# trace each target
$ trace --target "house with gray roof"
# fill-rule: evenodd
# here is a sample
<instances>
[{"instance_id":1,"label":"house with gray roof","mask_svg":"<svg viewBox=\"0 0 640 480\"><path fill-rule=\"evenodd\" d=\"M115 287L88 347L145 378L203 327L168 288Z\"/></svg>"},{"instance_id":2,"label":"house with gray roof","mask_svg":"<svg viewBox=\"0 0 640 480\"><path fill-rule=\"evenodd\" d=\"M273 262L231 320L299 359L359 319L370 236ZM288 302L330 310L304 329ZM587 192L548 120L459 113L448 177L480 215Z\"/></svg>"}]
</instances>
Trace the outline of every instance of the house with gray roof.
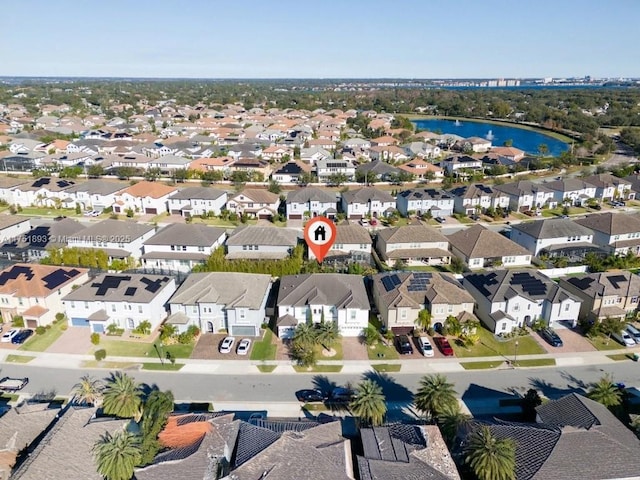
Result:
<instances>
[{"instance_id":1,"label":"house with gray roof","mask_svg":"<svg viewBox=\"0 0 640 480\"><path fill-rule=\"evenodd\" d=\"M148 224L144 224L133 221L124 221L108 219L91 225L69 237L68 242L69 247L102 249L106 252L110 260L119 259L125 259L130 256L137 260L141 257L144 243L155 234L155 226Z\"/></svg>"},{"instance_id":2,"label":"house with gray roof","mask_svg":"<svg viewBox=\"0 0 640 480\"><path fill-rule=\"evenodd\" d=\"M330 183L333 175L338 174L342 174L346 177L347 181L352 181L355 176L356 167L352 160L344 158L340 159L328 158L324 158L316 161L314 165L317 178L319 182L325 182Z\"/></svg>"},{"instance_id":3,"label":"house with gray roof","mask_svg":"<svg viewBox=\"0 0 640 480\"><path fill-rule=\"evenodd\" d=\"M475 224L470 227L456 232L447 236L451 252L466 264L470 270L494 267L522 267L530 265L532 254L523 247L513 242L504 236L479 224Z\"/></svg>"},{"instance_id":4,"label":"house with gray roof","mask_svg":"<svg viewBox=\"0 0 640 480\"><path fill-rule=\"evenodd\" d=\"M104 333L109 325L114 324L119 328L130 330L137 328L142 321L150 321L152 330L158 327L167 316L166 307L168 301L177 288L173 278L165 276L127 273L129 274L102 274L68 294L62 298L64 307L70 326L88 328L93 333Z\"/></svg>"},{"instance_id":5,"label":"house with gray roof","mask_svg":"<svg viewBox=\"0 0 640 480\"><path fill-rule=\"evenodd\" d=\"M610 253L617 255L625 255L630 252L636 255L640 255L640 215L607 212L609 213L593 214L576 220L576 223L593 231L593 243L603 248Z\"/></svg>"},{"instance_id":6,"label":"house with gray roof","mask_svg":"<svg viewBox=\"0 0 640 480\"><path fill-rule=\"evenodd\" d=\"M328 218L333 218L337 215L338 199L334 192L316 187L304 187L287 193L286 204L287 219L297 220L301 220L318 216L324 216Z\"/></svg>"},{"instance_id":7,"label":"house with gray roof","mask_svg":"<svg viewBox=\"0 0 640 480\"><path fill-rule=\"evenodd\" d=\"M608 317L623 320L630 317L634 317L638 309L640 294L640 277L628 271L611 271L607 272L586 274L573 277L561 278L558 283L563 288L582 300L580 318L592 321L600 321Z\"/></svg>"},{"instance_id":8,"label":"house with gray roof","mask_svg":"<svg viewBox=\"0 0 640 480\"><path fill-rule=\"evenodd\" d=\"M344 221L336 226L336 239L325 257L323 263L339 266L345 266L351 263L357 263L368 266L372 264L371 250L372 248L372 239L367 229L360 225L352 222ZM309 248L308 253L308 257L311 261L316 258L313 252Z\"/></svg>"},{"instance_id":9,"label":"house with gray roof","mask_svg":"<svg viewBox=\"0 0 640 480\"><path fill-rule=\"evenodd\" d=\"M92 179L75 185L65 191L70 200L70 205L75 206L75 204L79 204L83 210L95 210L100 211L112 207L116 200L116 194L129 187L128 184L100 179Z\"/></svg>"},{"instance_id":10,"label":"house with gray roof","mask_svg":"<svg viewBox=\"0 0 640 480\"><path fill-rule=\"evenodd\" d=\"M397 262L401 262L407 265L436 265L449 264L451 255L447 238L435 228L421 224L410 225L383 229L379 230L376 239L376 249L383 261L392 266Z\"/></svg>"},{"instance_id":11,"label":"house with gray roof","mask_svg":"<svg viewBox=\"0 0 640 480\"><path fill-rule=\"evenodd\" d=\"M2 215L0 218L0 243L9 243L20 242L23 238L31 229L31 223L29 217L24 217L9 215Z\"/></svg>"},{"instance_id":12,"label":"house with gray roof","mask_svg":"<svg viewBox=\"0 0 640 480\"><path fill-rule=\"evenodd\" d=\"M554 208L559 204L556 200L554 191L548 188L543 184L535 183L528 180L519 181L495 186L495 189L509 196L509 209L515 211L526 211L544 208Z\"/></svg>"},{"instance_id":13,"label":"house with gray roof","mask_svg":"<svg viewBox=\"0 0 640 480\"><path fill-rule=\"evenodd\" d=\"M476 315L486 325L489 330L496 334L504 334L526 325L530 325L537 320L544 320L551 328L561 325L576 326L579 315L581 300L568 292L537 270L497 270L491 272L463 274L463 285L474 298L476 303Z\"/></svg>"},{"instance_id":14,"label":"house with gray roof","mask_svg":"<svg viewBox=\"0 0 640 480\"><path fill-rule=\"evenodd\" d=\"M402 170L381 160L373 160L373 161L364 163L357 167L356 170L357 175L361 175L365 177L366 180L373 179L375 175L380 181L391 181L396 178L402 171Z\"/></svg>"},{"instance_id":15,"label":"house with gray roof","mask_svg":"<svg viewBox=\"0 0 640 480\"><path fill-rule=\"evenodd\" d=\"M63 200L68 197L67 190L78 183L74 180L50 177L41 177L30 182L18 185L13 189L13 194L12 203L17 206L26 207L32 206L49 207L61 206Z\"/></svg>"},{"instance_id":16,"label":"house with gray roof","mask_svg":"<svg viewBox=\"0 0 640 480\"><path fill-rule=\"evenodd\" d=\"M463 314L472 315L474 306L474 298L466 291L462 285L452 274L435 272L405 272L399 271L382 273L372 276L372 298L377 307L383 325L397 334L410 332L416 325L416 321L421 310L426 310L430 312L433 325L442 324L448 316L463 318Z\"/></svg>"},{"instance_id":17,"label":"house with gray roof","mask_svg":"<svg viewBox=\"0 0 640 480\"><path fill-rule=\"evenodd\" d=\"M535 256L542 254L552 257L565 256L572 261L581 261L588 252L602 253L601 249L593 243L594 235L592 230L568 218L550 218L515 224L511 227L510 239L527 250Z\"/></svg>"},{"instance_id":18,"label":"house with gray roof","mask_svg":"<svg viewBox=\"0 0 640 480\"><path fill-rule=\"evenodd\" d=\"M236 228L229 236L226 242L226 258L231 260L246 259L267 259L276 260L289 257L298 243L300 235L299 231L294 229L282 228L274 226L259 226L244 226Z\"/></svg>"},{"instance_id":19,"label":"house with gray roof","mask_svg":"<svg viewBox=\"0 0 640 480\"><path fill-rule=\"evenodd\" d=\"M31 178L0 177L0 200L7 202L9 204L13 204L13 190L18 186L26 183L30 183ZM3 164L3 169L6 170L6 169Z\"/></svg>"},{"instance_id":20,"label":"house with gray roof","mask_svg":"<svg viewBox=\"0 0 640 480\"><path fill-rule=\"evenodd\" d=\"M280 203L280 196L265 189L247 188L231 196L228 200L227 205L227 209L240 215L245 214L249 217L263 219L269 219L277 214Z\"/></svg>"},{"instance_id":21,"label":"house with gray roof","mask_svg":"<svg viewBox=\"0 0 640 480\"><path fill-rule=\"evenodd\" d=\"M187 218L212 213L218 216L227 203L227 192L223 190L207 187L186 187L180 189L177 193L168 198L168 209L171 214L180 215Z\"/></svg>"},{"instance_id":22,"label":"house with gray roof","mask_svg":"<svg viewBox=\"0 0 640 480\"><path fill-rule=\"evenodd\" d=\"M225 229L201 224L182 224L174 223L162 228L151 237L144 241L141 261L144 267L154 269L184 272L189 272L197 265L204 264L208 258L218 247L222 246L227 236Z\"/></svg>"},{"instance_id":23,"label":"house with gray roof","mask_svg":"<svg viewBox=\"0 0 640 480\"><path fill-rule=\"evenodd\" d=\"M593 175L584 178L584 181L592 185L596 188L596 197L602 201L622 199L626 199L630 200L636 197L635 192L632 188L632 183L626 179L617 177L609 173L601 173Z\"/></svg>"},{"instance_id":24,"label":"house with gray roof","mask_svg":"<svg viewBox=\"0 0 640 480\"><path fill-rule=\"evenodd\" d=\"M346 213L347 219L354 219L358 220L365 217L374 217L372 218L385 217L395 210L396 202L395 198L385 191L372 187L365 187L352 190L346 190L341 194L342 211Z\"/></svg>"},{"instance_id":25,"label":"house with gray roof","mask_svg":"<svg viewBox=\"0 0 640 480\"><path fill-rule=\"evenodd\" d=\"M454 212L470 215L481 213L485 213L487 209L491 208L496 209L499 207L505 210L509 208L509 197L504 193L497 190L490 186L482 184L472 184L458 187L449 191L454 196Z\"/></svg>"},{"instance_id":26,"label":"house with gray roof","mask_svg":"<svg viewBox=\"0 0 640 480\"><path fill-rule=\"evenodd\" d=\"M452 215L454 208L454 197L449 193L442 190L430 188L417 188L410 190L406 190L399 193L396 198L396 208L405 217L409 215L409 212L415 212L416 216L420 216L427 212L431 212L433 217L443 217Z\"/></svg>"},{"instance_id":27,"label":"house with gray roof","mask_svg":"<svg viewBox=\"0 0 640 480\"><path fill-rule=\"evenodd\" d=\"M554 199L558 204L562 204L570 206L584 206L588 200L596 198L596 187L585 180L580 178L565 178L545 183L544 186L554 192Z\"/></svg>"},{"instance_id":28,"label":"house with gray roof","mask_svg":"<svg viewBox=\"0 0 640 480\"><path fill-rule=\"evenodd\" d=\"M261 325L268 320L265 310L271 287L271 275L228 272L206 272L204 273L191 273L169 301L170 315L167 322L177 327L180 332L186 331L190 325L195 325L204 333L214 333L225 328L230 335L259 337Z\"/></svg>"},{"instance_id":29,"label":"house with gray roof","mask_svg":"<svg viewBox=\"0 0 640 480\"><path fill-rule=\"evenodd\" d=\"M308 322L319 323L323 321L329 321L337 323L342 336L358 337L368 325L370 305L362 276L358 275L316 273L318 274L289 275L281 277L277 300L277 319L278 335L282 338L289 338L298 324Z\"/></svg>"}]
</instances>

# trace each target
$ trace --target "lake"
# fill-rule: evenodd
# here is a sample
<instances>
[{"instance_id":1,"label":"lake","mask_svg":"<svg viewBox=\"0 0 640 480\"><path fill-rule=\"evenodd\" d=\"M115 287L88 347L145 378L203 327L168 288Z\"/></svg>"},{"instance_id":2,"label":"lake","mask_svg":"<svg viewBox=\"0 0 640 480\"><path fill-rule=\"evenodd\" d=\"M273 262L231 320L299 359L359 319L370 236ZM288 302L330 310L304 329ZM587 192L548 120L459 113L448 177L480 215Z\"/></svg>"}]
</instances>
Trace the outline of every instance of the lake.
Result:
<instances>
[{"instance_id":1,"label":"lake","mask_svg":"<svg viewBox=\"0 0 640 480\"><path fill-rule=\"evenodd\" d=\"M538 154L538 146L545 143L548 148L548 154L556 156L569 149L569 145L553 137L535 131L490 123L466 121L462 120L425 119L412 121L418 129L447 134L454 134L465 138L472 137L479 137L488 139L492 141L493 146L503 146L505 141L512 140L513 146L533 155Z\"/></svg>"}]
</instances>

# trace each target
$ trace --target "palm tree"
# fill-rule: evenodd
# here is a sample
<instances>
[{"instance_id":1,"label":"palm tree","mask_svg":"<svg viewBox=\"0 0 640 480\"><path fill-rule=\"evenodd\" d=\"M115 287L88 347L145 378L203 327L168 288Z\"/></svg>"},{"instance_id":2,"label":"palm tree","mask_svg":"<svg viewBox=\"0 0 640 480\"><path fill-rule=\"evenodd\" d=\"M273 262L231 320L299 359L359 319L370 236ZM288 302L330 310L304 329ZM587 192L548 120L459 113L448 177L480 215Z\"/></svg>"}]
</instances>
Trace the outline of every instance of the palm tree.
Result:
<instances>
[{"instance_id":1,"label":"palm tree","mask_svg":"<svg viewBox=\"0 0 640 480\"><path fill-rule=\"evenodd\" d=\"M441 409L437 416L437 423L441 431L443 438L450 447L453 443L460 427L462 425L469 421L471 417L461 411L460 405L459 402L448 404Z\"/></svg>"},{"instance_id":2,"label":"palm tree","mask_svg":"<svg viewBox=\"0 0 640 480\"><path fill-rule=\"evenodd\" d=\"M350 404L350 408L354 415L361 419L365 423L374 426L378 426L382 424L387 411L386 400L381 387L377 382L368 379L361 382L357 388L355 397Z\"/></svg>"},{"instance_id":3,"label":"palm tree","mask_svg":"<svg viewBox=\"0 0 640 480\"><path fill-rule=\"evenodd\" d=\"M588 396L591 399L609 408L620 405L622 402L622 393L619 387L614 383L609 375L606 375L597 382L592 384Z\"/></svg>"},{"instance_id":4,"label":"palm tree","mask_svg":"<svg viewBox=\"0 0 640 480\"><path fill-rule=\"evenodd\" d=\"M464 462L469 465L479 480L515 480L516 476L515 471L516 459L515 461L516 449L515 442L509 438L499 439L495 437L487 426L482 426L471 435L468 443L464 451Z\"/></svg>"},{"instance_id":5,"label":"palm tree","mask_svg":"<svg viewBox=\"0 0 640 480\"><path fill-rule=\"evenodd\" d=\"M102 393L104 389L103 383L99 380L95 379L89 375L85 375L81 377L80 382L76 383L73 388L73 392L72 403L79 405L88 405L93 406L99 404L102 398Z\"/></svg>"},{"instance_id":6,"label":"palm tree","mask_svg":"<svg viewBox=\"0 0 640 480\"><path fill-rule=\"evenodd\" d=\"M317 335L316 330L314 325L305 323L300 323L296 328L294 332L293 339L294 342L300 345L308 346L312 346L316 344L317 340Z\"/></svg>"},{"instance_id":7,"label":"palm tree","mask_svg":"<svg viewBox=\"0 0 640 480\"><path fill-rule=\"evenodd\" d=\"M380 338L380 334L376 328L376 327L370 324L363 330L362 337L363 335L365 345L372 346L377 343Z\"/></svg>"},{"instance_id":8,"label":"palm tree","mask_svg":"<svg viewBox=\"0 0 640 480\"><path fill-rule=\"evenodd\" d=\"M433 418L447 406L452 404L457 403L456 394L453 384L448 382L446 377L441 374L425 375L420 381L418 390L415 396L414 402L417 408L427 416Z\"/></svg>"},{"instance_id":9,"label":"palm tree","mask_svg":"<svg viewBox=\"0 0 640 480\"><path fill-rule=\"evenodd\" d=\"M419 311L416 321L415 319L416 325L424 331L427 331L431 326L431 315L429 311L425 309Z\"/></svg>"},{"instance_id":10,"label":"palm tree","mask_svg":"<svg viewBox=\"0 0 640 480\"><path fill-rule=\"evenodd\" d=\"M142 399L143 393L140 387L133 378L122 372L117 372L112 374L108 380L103 393L103 409L106 414L124 418L133 418L138 421L142 412Z\"/></svg>"},{"instance_id":11,"label":"palm tree","mask_svg":"<svg viewBox=\"0 0 640 480\"><path fill-rule=\"evenodd\" d=\"M139 464L141 459L140 444L140 437L137 436L125 430L121 430L112 435L106 431L93 446L93 453L97 466L98 473L103 476L106 480L130 480L133 475L135 466Z\"/></svg>"},{"instance_id":12,"label":"palm tree","mask_svg":"<svg viewBox=\"0 0 640 480\"><path fill-rule=\"evenodd\" d=\"M328 351L332 349L332 344L340 338L340 334L338 326L336 322L330 321L321 324L317 327L316 336L315 335L316 342L318 342Z\"/></svg>"}]
</instances>

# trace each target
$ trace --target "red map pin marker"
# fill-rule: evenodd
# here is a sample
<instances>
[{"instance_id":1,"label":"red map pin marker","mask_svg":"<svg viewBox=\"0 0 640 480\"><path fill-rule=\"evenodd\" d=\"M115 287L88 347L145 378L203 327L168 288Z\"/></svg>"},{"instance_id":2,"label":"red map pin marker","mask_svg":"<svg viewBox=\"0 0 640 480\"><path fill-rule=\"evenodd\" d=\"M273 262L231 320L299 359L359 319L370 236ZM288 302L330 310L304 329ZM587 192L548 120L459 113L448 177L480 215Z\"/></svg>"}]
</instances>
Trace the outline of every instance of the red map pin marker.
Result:
<instances>
[{"instance_id":1,"label":"red map pin marker","mask_svg":"<svg viewBox=\"0 0 640 480\"><path fill-rule=\"evenodd\" d=\"M325 217L320 216L314 218L307 222L304 232L304 238L309 248L314 254L318 262L321 263L336 240L337 230L333 221Z\"/></svg>"}]
</instances>

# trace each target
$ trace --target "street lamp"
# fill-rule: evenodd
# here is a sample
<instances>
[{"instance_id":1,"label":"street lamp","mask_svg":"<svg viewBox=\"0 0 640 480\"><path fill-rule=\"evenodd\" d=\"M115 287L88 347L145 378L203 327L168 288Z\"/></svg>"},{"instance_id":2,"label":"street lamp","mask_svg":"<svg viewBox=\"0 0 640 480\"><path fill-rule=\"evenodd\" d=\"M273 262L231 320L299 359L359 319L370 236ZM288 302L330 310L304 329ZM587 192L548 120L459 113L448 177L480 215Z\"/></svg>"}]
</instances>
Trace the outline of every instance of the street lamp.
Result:
<instances>
[{"instance_id":1,"label":"street lamp","mask_svg":"<svg viewBox=\"0 0 640 480\"><path fill-rule=\"evenodd\" d=\"M164 365L164 361L163 357L161 353L161 348L157 343L153 343L161 363L161 365Z\"/></svg>"},{"instance_id":2,"label":"street lamp","mask_svg":"<svg viewBox=\"0 0 640 480\"><path fill-rule=\"evenodd\" d=\"M516 366L517 360L517 353L518 345L519 343L517 339L515 342L514 360L514 367Z\"/></svg>"}]
</instances>

